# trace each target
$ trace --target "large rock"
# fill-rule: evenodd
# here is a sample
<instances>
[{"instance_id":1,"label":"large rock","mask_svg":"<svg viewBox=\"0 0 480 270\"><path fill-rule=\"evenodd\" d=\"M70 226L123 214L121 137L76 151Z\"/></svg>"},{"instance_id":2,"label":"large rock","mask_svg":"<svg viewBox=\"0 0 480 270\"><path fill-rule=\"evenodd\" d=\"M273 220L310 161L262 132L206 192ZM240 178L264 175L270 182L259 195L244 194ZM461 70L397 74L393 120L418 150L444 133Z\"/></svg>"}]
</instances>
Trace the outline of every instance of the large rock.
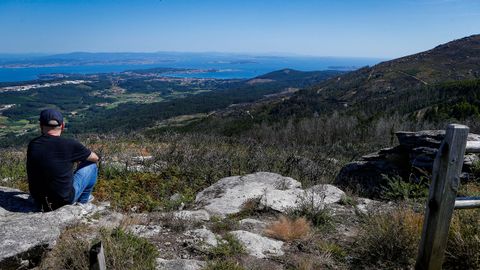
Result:
<instances>
[{"instance_id":1,"label":"large rock","mask_svg":"<svg viewBox=\"0 0 480 270\"><path fill-rule=\"evenodd\" d=\"M259 258L264 258L272 256L281 256L285 254L282 249L283 243L282 241L275 240L253 233L246 231L238 230L240 231L234 231L230 233L235 236L244 247L249 255Z\"/></svg>"},{"instance_id":2,"label":"large rock","mask_svg":"<svg viewBox=\"0 0 480 270\"><path fill-rule=\"evenodd\" d=\"M264 231L268 224L265 222L260 220L248 218L247 218L239 221L240 228L238 229L249 231L255 233L261 233Z\"/></svg>"},{"instance_id":3,"label":"large rock","mask_svg":"<svg viewBox=\"0 0 480 270\"><path fill-rule=\"evenodd\" d=\"M158 260L157 258L157 265L156 269L159 270L198 270L202 269L206 266L206 262L195 260L181 259L167 260L159 258Z\"/></svg>"},{"instance_id":4,"label":"large rock","mask_svg":"<svg viewBox=\"0 0 480 270\"><path fill-rule=\"evenodd\" d=\"M18 190L8 188L0 187L0 269L16 269L27 260L34 264L40 259L44 251L55 243L62 230L68 225L80 220L85 216L95 212L99 209L92 204L82 205L68 205L54 211L46 213L36 212L37 210L28 194L22 192Z\"/></svg>"},{"instance_id":5,"label":"large rock","mask_svg":"<svg viewBox=\"0 0 480 270\"><path fill-rule=\"evenodd\" d=\"M307 199L313 201L318 205L324 205L338 202L345 193L332 185L319 185L303 190L300 183L292 178L286 177L273 173L261 172L244 176L238 176L223 178L213 185L205 189L197 195L196 200L198 207L202 207L212 214L223 216L240 212L244 203L249 200L258 199L259 207L270 209L280 212L285 212L291 209L296 208Z\"/></svg>"},{"instance_id":6,"label":"large rock","mask_svg":"<svg viewBox=\"0 0 480 270\"><path fill-rule=\"evenodd\" d=\"M282 176L274 173L262 172L243 176L236 176L224 178L211 186L205 189L196 196L196 202L197 206L203 208L209 212L216 215L223 216L240 212L244 203L248 200L260 198L267 193L275 190L284 191L301 188L301 183L291 178Z\"/></svg>"},{"instance_id":7,"label":"large rock","mask_svg":"<svg viewBox=\"0 0 480 270\"><path fill-rule=\"evenodd\" d=\"M288 190L266 190L260 201L261 206L269 208L283 213L287 211L298 207L306 202L311 202L317 207L322 207L326 205L339 202L345 194L343 191L332 185L324 184L326 185L317 185L304 190L299 188Z\"/></svg>"},{"instance_id":8,"label":"large rock","mask_svg":"<svg viewBox=\"0 0 480 270\"><path fill-rule=\"evenodd\" d=\"M185 236L190 237L195 247L200 250L206 250L212 247L216 247L218 244L217 237L214 233L209 230L205 228L199 228L201 229L190 230L184 233Z\"/></svg>"}]
</instances>

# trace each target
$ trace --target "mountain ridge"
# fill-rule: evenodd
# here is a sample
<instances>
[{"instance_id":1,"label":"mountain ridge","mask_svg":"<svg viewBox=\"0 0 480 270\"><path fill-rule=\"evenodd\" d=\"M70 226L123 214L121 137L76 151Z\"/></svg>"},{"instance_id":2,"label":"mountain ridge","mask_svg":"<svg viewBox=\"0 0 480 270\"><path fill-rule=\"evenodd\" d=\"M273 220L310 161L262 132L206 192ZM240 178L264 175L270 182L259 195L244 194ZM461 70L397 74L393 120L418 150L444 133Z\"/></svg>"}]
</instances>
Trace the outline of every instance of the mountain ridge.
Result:
<instances>
[{"instance_id":1,"label":"mountain ridge","mask_svg":"<svg viewBox=\"0 0 480 270\"><path fill-rule=\"evenodd\" d=\"M340 89L340 92L333 95L343 101L354 100L361 97L362 92L379 92L379 93L399 90L403 88L417 88L423 86L451 80L459 80L476 79L480 78L480 34L467 37L439 45L430 50L380 63L371 67L366 67L341 76L335 80L329 80L313 88L318 92L327 92L333 87ZM366 80L358 86L354 85L361 79Z\"/></svg>"}]
</instances>

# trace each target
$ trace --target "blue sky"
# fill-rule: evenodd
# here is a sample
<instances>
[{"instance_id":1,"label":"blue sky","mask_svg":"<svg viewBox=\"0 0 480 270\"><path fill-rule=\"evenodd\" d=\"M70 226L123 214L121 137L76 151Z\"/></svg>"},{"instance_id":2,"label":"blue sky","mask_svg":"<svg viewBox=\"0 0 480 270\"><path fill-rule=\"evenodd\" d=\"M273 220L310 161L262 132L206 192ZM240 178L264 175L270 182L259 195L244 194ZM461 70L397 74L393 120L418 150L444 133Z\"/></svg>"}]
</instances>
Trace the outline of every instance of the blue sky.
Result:
<instances>
[{"instance_id":1,"label":"blue sky","mask_svg":"<svg viewBox=\"0 0 480 270\"><path fill-rule=\"evenodd\" d=\"M56 53L78 51L104 52L133 51L137 52L166 51L179 51L202 52L208 51L254 53L285 53L324 56L346 56L392 58L422 51L457 38L480 33L480 1L474 0L303 0L102 0L56 0L0 0L0 53Z\"/></svg>"}]
</instances>

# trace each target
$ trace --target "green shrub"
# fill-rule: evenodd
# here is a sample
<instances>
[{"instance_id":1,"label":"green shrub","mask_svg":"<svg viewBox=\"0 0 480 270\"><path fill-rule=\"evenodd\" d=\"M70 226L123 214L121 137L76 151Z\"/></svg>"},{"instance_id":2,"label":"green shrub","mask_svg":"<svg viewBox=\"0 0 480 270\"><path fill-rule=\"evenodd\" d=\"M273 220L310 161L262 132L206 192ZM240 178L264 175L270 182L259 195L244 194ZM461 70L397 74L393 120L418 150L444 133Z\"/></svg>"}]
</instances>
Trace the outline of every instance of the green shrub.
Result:
<instances>
[{"instance_id":1,"label":"green shrub","mask_svg":"<svg viewBox=\"0 0 480 270\"><path fill-rule=\"evenodd\" d=\"M155 246L146 240L135 235L117 228L112 231L105 230L101 232L100 240L103 244L105 248L105 254L107 266L107 269L139 269L137 270L155 269L156 265L156 259L158 256L158 252Z\"/></svg>"},{"instance_id":2,"label":"green shrub","mask_svg":"<svg viewBox=\"0 0 480 270\"><path fill-rule=\"evenodd\" d=\"M152 211L161 208L168 210L175 209L179 204L183 203L187 204L193 202L195 193L190 182L187 177L183 176L179 171L174 168L169 168L159 173L147 172L131 172L114 170L106 168L102 172L94 190L94 195L100 200L107 200L111 202L113 207L123 210L130 211ZM176 193L181 193L180 200L175 201L171 201L169 197Z\"/></svg>"},{"instance_id":3,"label":"green shrub","mask_svg":"<svg viewBox=\"0 0 480 270\"><path fill-rule=\"evenodd\" d=\"M354 206L358 205L358 201L356 197L351 196L347 195L343 195L340 200L339 203L339 204L347 206Z\"/></svg>"},{"instance_id":4,"label":"green shrub","mask_svg":"<svg viewBox=\"0 0 480 270\"><path fill-rule=\"evenodd\" d=\"M223 237L223 238L216 247L212 247L209 251L210 257L213 258L223 258L232 257L243 254L245 253L245 249L243 245L238 241L235 236L229 233Z\"/></svg>"},{"instance_id":5,"label":"green shrub","mask_svg":"<svg viewBox=\"0 0 480 270\"><path fill-rule=\"evenodd\" d=\"M257 216L260 214L265 213L269 211L269 209L264 208L261 204L261 196L257 197L248 199L243 203L239 212L237 213L231 214L227 217L238 220L249 217L253 216Z\"/></svg>"},{"instance_id":6,"label":"green shrub","mask_svg":"<svg viewBox=\"0 0 480 270\"><path fill-rule=\"evenodd\" d=\"M211 218L211 230L216 233L221 233L234 230L238 228L239 225L237 219L228 217L226 218L222 218L215 216Z\"/></svg>"},{"instance_id":7,"label":"green shrub","mask_svg":"<svg viewBox=\"0 0 480 270\"><path fill-rule=\"evenodd\" d=\"M386 200L393 200L397 201L400 200L415 199L419 199L428 197L429 187L428 182L428 178L422 176L418 182L414 182L412 181L408 182L403 180L400 176L388 176L384 174L381 176L386 180L386 184L383 186L381 194L382 198Z\"/></svg>"},{"instance_id":8,"label":"green shrub","mask_svg":"<svg viewBox=\"0 0 480 270\"><path fill-rule=\"evenodd\" d=\"M345 249L339 245L335 243L323 241L319 242L318 247L323 253L327 253L332 255L335 260L340 261L344 261L347 255L347 253Z\"/></svg>"},{"instance_id":9,"label":"green shrub","mask_svg":"<svg viewBox=\"0 0 480 270\"><path fill-rule=\"evenodd\" d=\"M26 170L26 158L23 152L4 150L0 150L0 185L19 189L23 191L28 191L28 186Z\"/></svg>"},{"instance_id":10,"label":"green shrub","mask_svg":"<svg viewBox=\"0 0 480 270\"><path fill-rule=\"evenodd\" d=\"M290 209L286 213L290 218L295 219L301 217L305 217L315 227L323 229L328 229L332 227L333 223L333 218L330 210L325 204L314 199L316 195L312 193L310 194L306 194L300 198L300 203L296 208Z\"/></svg>"}]
</instances>

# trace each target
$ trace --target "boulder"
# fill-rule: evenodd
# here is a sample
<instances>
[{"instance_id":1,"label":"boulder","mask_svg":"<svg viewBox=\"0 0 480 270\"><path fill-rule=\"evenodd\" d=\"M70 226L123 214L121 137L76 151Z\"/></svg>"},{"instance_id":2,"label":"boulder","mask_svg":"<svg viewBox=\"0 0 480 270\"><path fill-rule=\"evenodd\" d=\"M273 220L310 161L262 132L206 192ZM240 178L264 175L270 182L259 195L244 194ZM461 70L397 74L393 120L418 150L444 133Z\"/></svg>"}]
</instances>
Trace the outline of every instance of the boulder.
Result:
<instances>
[{"instance_id":1,"label":"boulder","mask_svg":"<svg viewBox=\"0 0 480 270\"><path fill-rule=\"evenodd\" d=\"M270 190L270 189L266 190L260 200L260 204L262 208L272 209L279 212L284 212L290 209L296 207L301 201L304 190L296 188L298 189L286 190L280 190L274 189Z\"/></svg>"},{"instance_id":2,"label":"boulder","mask_svg":"<svg viewBox=\"0 0 480 270\"><path fill-rule=\"evenodd\" d=\"M474 166L474 165L480 161L480 159L478 155L474 154L466 154L465 157L464 162L464 166L466 166L470 168Z\"/></svg>"},{"instance_id":3,"label":"boulder","mask_svg":"<svg viewBox=\"0 0 480 270\"><path fill-rule=\"evenodd\" d=\"M202 261L195 260L181 259L167 260L159 258L158 260L157 258L157 265L156 269L159 270L198 270L202 269L206 266L206 262Z\"/></svg>"},{"instance_id":4,"label":"boulder","mask_svg":"<svg viewBox=\"0 0 480 270\"><path fill-rule=\"evenodd\" d=\"M199 228L201 229L190 230L184 233L184 235L191 238L196 248L200 250L205 250L211 247L216 247L218 244L217 237L214 233L209 230L205 228Z\"/></svg>"},{"instance_id":5,"label":"boulder","mask_svg":"<svg viewBox=\"0 0 480 270\"><path fill-rule=\"evenodd\" d=\"M322 185L316 185L306 189L305 192L306 198L313 198L313 200L319 203L328 204L338 203L342 198L344 195L345 197L345 192L338 188L332 185L328 184L324 184Z\"/></svg>"},{"instance_id":6,"label":"boulder","mask_svg":"<svg viewBox=\"0 0 480 270\"><path fill-rule=\"evenodd\" d=\"M267 193L277 190L279 191L296 190L301 187L301 183L291 178L282 176L278 174L266 172L261 172L242 176L234 176L221 179L216 183L200 192L196 197L196 206L203 208L212 214L223 216L240 212L244 203L248 200L260 198Z\"/></svg>"},{"instance_id":7,"label":"boulder","mask_svg":"<svg viewBox=\"0 0 480 270\"><path fill-rule=\"evenodd\" d=\"M404 146L411 149L421 146L436 148L438 149L445 135L445 130L426 130L422 131L413 132L403 131L399 131L395 133L398 139L400 145Z\"/></svg>"},{"instance_id":8,"label":"boulder","mask_svg":"<svg viewBox=\"0 0 480 270\"><path fill-rule=\"evenodd\" d=\"M244 247L249 255L259 258L264 258L272 256L280 256L284 255L282 248L283 242L278 240L274 240L257 234L246 231L239 230L231 232L232 235L235 236Z\"/></svg>"},{"instance_id":9,"label":"boulder","mask_svg":"<svg viewBox=\"0 0 480 270\"><path fill-rule=\"evenodd\" d=\"M298 188L287 190L266 190L260 201L261 206L283 213L291 209L297 208L300 205L306 201L312 202L317 206L323 207L325 205L339 202L345 194L343 191L332 185L324 184L326 185L318 185L305 189L305 190Z\"/></svg>"},{"instance_id":10,"label":"boulder","mask_svg":"<svg viewBox=\"0 0 480 270\"><path fill-rule=\"evenodd\" d=\"M23 264L22 261L30 261L33 265L39 261L45 250L53 245L62 231L66 226L79 221L84 217L98 211L98 208L92 204L80 205L68 205L51 212L44 213L38 212L31 199L29 195L18 190L8 188L0 187L0 269L5 269L16 268Z\"/></svg>"},{"instance_id":11,"label":"boulder","mask_svg":"<svg viewBox=\"0 0 480 270\"><path fill-rule=\"evenodd\" d=\"M247 218L239 221L240 229L245 230L256 233L262 233L265 229L267 227L267 223L259 220L248 218Z\"/></svg>"}]
</instances>

